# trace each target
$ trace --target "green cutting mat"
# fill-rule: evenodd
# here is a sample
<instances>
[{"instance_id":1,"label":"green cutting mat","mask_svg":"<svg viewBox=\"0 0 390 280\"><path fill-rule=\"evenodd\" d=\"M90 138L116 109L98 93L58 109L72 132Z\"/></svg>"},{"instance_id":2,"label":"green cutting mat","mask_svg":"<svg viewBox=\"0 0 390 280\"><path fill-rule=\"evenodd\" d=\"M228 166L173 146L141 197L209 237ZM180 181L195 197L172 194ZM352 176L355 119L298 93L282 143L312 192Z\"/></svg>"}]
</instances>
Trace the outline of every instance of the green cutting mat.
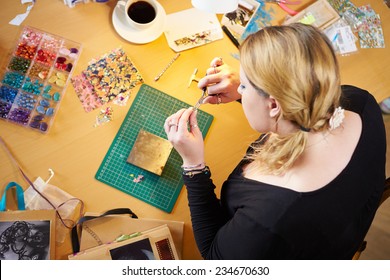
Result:
<instances>
[{"instance_id":1,"label":"green cutting mat","mask_svg":"<svg viewBox=\"0 0 390 280\"><path fill-rule=\"evenodd\" d=\"M178 153L173 149L161 176L156 175L126 162L129 154L140 130L143 129L165 139L167 139L163 126L166 118L177 111L182 108L188 108L190 105L183 102L147 85L142 84L138 93L106 155L95 176L96 179L115 188L169 213L171 212L183 186L181 174L181 167L182 161ZM213 120L213 116L203 111L199 110L197 116L198 124L204 138ZM144 180L137 183L132 181L139 175L144 175Z\"/></svg>"}]
</instances>

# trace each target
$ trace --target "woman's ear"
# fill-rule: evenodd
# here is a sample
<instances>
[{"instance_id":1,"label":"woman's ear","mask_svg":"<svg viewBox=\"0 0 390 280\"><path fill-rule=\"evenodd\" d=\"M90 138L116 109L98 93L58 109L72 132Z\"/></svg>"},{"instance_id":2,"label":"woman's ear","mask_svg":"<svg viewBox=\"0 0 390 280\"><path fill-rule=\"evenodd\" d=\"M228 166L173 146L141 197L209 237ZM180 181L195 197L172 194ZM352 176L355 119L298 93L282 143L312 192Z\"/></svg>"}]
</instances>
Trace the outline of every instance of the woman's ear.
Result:
<instances>
[{"instance_id":1,"label":"woman's ear","mask_svg":"<svg viewBox=\"0 0 390 280\"><path fill-rule=\"evenodd\" d=\"M276 99L271 96L268 98L269 104L269 113L271 118L274 118L280 115L280 109L281 111L280 105Z\"/></svg>"}]
</instances>

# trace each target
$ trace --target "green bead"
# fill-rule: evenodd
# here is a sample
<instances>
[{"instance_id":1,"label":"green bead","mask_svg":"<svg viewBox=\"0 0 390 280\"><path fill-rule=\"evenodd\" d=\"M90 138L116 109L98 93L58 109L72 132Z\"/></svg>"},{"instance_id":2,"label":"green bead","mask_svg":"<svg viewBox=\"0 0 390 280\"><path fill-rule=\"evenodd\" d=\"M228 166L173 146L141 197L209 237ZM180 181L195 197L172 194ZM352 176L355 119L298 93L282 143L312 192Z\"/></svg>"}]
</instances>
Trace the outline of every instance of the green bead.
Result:
<instances>
[{"instance_id":1,"label":"green bead","mask_svg":"<svg viewBox=\"0 0 390 280\"><path fill-rule=\"evenodd\" d=\"M42 97L46 99L50 99L53 97L48 93L44 93L43 92Z\"/></svg>"},{"instance_id":2,"label":"green bead","mask_svg":"<svg viewBox=\"0 0 390 280\"><path fill-rule=\"evenodd\" d=\"M53 100L57 102L59 101L61 96L60 97L60 93L56 92L55 92L53 96Z\"/></svg>"},{"instance_id":3,"label":"green bead","mask_svg":"<svg viewBox=\"0 0 390 280\"><path fill-rule=\"evenodd\" d=\"M44 89L44 93L47 93L51 90L52 86L51 85L47 85Z\"/></svg>"}]
</instances>

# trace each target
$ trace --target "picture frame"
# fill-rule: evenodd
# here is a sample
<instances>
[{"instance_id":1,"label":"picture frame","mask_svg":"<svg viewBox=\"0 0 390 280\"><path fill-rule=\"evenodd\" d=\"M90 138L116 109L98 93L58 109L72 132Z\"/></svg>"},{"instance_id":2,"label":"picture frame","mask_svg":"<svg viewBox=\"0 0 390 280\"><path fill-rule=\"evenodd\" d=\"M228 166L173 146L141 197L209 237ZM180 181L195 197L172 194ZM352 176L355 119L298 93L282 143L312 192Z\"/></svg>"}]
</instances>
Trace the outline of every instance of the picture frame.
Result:
<instances>
[{"instance_id":1,"label":"picture frame","mask_svg":"<svg viewBox=\"0 0 390 280\"><path fill-rule=\"evenodd\" d=\"M244 33L248 25L256 14L257 11L260 6L259 2L252 0L240 0L237 9L231 12L224 14L221 20L221 24L227 27L228 29L236 38L240 38Z\"/></svg>"},{"instance_id":2,"label":"picture frame","mask_svg":"<svg viewBox=\"0 0 390 280\"><path fill-rule=\"evenodd\" d=\"M21 210L0 212L0 260L55 260L55 237L56 211L54 210Z\"/></svg>"}]
</instances>

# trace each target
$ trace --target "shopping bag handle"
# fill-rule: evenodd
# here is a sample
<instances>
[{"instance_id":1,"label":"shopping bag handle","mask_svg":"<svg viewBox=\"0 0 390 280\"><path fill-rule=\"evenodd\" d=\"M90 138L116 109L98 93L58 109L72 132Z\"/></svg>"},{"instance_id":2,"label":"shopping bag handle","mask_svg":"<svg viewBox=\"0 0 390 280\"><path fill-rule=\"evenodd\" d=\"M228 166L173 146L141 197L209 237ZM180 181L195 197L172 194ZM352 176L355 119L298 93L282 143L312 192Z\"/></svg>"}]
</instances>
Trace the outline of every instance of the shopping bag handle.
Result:
<instances>
[{"instance_id":1,"label":"shopping bag handle","mask_svg":"<svg viewBox=\"0 0 390 280\"><path fill-rule=\"evenodd\" d=\"M130 215L130 218L134 218L137 219L138 217L131 209L127 208L116 208L107 211L97 216L84 216L79 219L76 225L72 228L71 233L72 245L73 253L75 254L79 252L80 248L80 243L78 233L78 229L84 222L103 217L111 215L121 215L126 214Z\"/></svg>"},{"instance_id":2,"label":"shopping bag handle","mask_svg":"<svg viewBox=\"0 0 390 280\"><path fill-rule=\"evenodd\" d=\"M6 196L7 192L10 188L15 187L16 191L17 203L19 211L20 210L25 210L25 203L23 189L20 185L15 182L10 182L5 188L3 195L0 202L0 211L5 211L6 209L6 200L7 202Z\"/></svg>"}]
</instances>

